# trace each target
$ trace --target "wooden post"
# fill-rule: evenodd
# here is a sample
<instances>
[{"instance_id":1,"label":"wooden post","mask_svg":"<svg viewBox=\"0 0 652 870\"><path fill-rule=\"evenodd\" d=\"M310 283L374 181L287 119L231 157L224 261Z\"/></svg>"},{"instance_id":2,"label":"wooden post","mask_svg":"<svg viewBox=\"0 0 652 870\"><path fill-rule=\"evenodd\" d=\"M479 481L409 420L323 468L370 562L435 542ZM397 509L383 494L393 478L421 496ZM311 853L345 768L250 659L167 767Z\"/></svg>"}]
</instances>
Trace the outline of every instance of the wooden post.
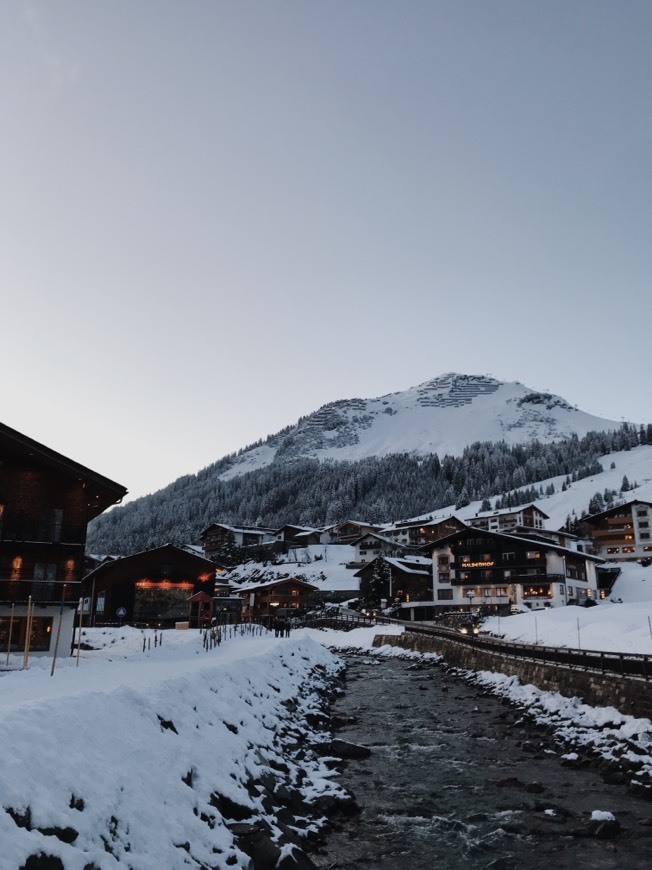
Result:
<instances>
[{"instance_id":1,"label":"wooden post","mask_svg":"<svg viewBox=\"0 0 652 870\"><path fill-rule=\"evenodd\" d=\"M32 597L31 594L28 598L26 622L26 631L24 648L23 669L27 668L29 656L29 650L31 637L31 625L32 603Z\"/></svg>"},{"instance_id":2,"label":"wooden post","mask_svg":"<svg viewBox=\"0 0 652 870\"><path fill-rule=\"evenodd\" d=\"M60 607L59 621L58 623L54 651L53 655L51 671L50 676L52 676L54 672L56 663L59 642L64 609L63 598Z\"/></svg>"},{"instance_id":3,"label":"wooden post","mask_svg":"<svg viewBox=\"0 0 652 870\"><path fill-rule=\"evenodd\" d=\"M79 624L78 628L79 634L78 638L77 653L76 666L79 666L80 654L82 631L83 609L83 598L80 597L79 602Z\"/></svg>"},{"instance_id":4,"label":"wooden post","mask_svg":"<svg viewBox=\"0 0 652 870\"><path fill-rule=\"evenodd\" d=\"M14 610L16 604L12 603L11 613L10 617L8 637L7 654L6 663L8 667L10 655L12 634L14 617Z\"/></svg>"}]
</instances>

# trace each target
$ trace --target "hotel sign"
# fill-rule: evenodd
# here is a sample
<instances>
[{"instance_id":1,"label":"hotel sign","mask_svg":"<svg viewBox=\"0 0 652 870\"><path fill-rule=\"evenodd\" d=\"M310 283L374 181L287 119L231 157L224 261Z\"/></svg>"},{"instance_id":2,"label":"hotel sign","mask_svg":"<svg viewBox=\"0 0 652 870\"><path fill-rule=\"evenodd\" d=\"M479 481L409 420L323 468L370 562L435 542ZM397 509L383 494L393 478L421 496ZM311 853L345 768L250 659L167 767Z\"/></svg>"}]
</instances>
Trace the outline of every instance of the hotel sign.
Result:
<instances>
[{"instance_id":1,"label":"hotel sign","mask_svg":"<svg viewBox=\"0 0 652 870\"><path fill-rule=\"evenodd\" d=\"M475 568L485 568L494 566L494 561L479 561L475 562L460 562L460 569Z\"/></svg>"}]
</instances>

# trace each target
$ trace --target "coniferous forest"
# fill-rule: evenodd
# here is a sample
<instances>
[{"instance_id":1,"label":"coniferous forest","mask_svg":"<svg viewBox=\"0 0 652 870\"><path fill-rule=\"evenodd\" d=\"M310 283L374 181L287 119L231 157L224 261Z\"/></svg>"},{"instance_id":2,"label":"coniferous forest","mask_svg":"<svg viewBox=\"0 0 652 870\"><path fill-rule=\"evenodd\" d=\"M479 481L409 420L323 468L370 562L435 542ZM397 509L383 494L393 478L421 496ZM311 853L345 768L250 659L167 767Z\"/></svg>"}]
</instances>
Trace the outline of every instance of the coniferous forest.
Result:
<instances>
[{"instance_id":1,"label":"coniferous forest","mask_svg":"<svg viewBox=\"0 0 652 870\"><path fill-rule=\"evenodd\" d=\"M547 494L537 482L563 475L574 481L601 472L598 456L652 442L652 426L638 428L625 424L614 432L595 432L550 444L534 441L510 447L503 442L478 442L467 447L461 456L427 457L398 454L352 462L324 462L303 458L280 462L223 481L218 478L231 466L231 457L219 461L196 474L182 477L161 490L115 509L93 521L89 527L87 550L92 553L123 555L168 543L197 543L201 532L213 522L278 527L288 522L315 528L348 519L382 522L425 515L449 505L462 508L474 500L485 500L484 509L516 506Z\"/></svg>"}]
</instances>

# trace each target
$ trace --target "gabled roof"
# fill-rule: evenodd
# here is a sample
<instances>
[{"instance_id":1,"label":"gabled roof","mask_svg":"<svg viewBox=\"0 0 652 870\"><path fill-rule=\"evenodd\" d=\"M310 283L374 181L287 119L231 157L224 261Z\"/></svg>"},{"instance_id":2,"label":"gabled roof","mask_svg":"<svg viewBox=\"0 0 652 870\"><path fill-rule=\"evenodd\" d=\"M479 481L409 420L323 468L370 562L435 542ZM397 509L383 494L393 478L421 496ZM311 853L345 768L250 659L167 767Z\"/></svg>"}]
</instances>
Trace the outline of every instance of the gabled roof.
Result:
<instances>
[{"instance_id":1,"label":"gabled roof","mask_svg":"<svg viewBox=\"0 0 652 870\"><path fill-rule=\"evenodd\" d=\"M363 540L367 538L374 538L395 548L399 546L396 542L390 539L384 537L374 532L367 532L350 542L351 546L354 546Z\"/></svg>"},{"instance_id":2,"label":"gabled roof","mask_svg":"<svg viewBox=\"0 0 652 870\"><path fill-rule=\"evenodd\" d=\"M496 516L504 516L522 512L524 510L531 508L540 513L544 518L549 519L550 517L539 507L533 502L509 508L504 508L496 510L481 512L479 512L468 518L465 522L470 522L474 519L481 519L490 518Z\"/></svg>"},{"instance_id":3,"label":"gabled roof","mask_svg":"<svg viewBox=\"0 0 652 870\"><path fill-rule=\"evenodd\" d=\"M535 545L541 548L564 554L568 554L595 562L604 562L604 558L595 556L564 547L551 541L540 541L524 535L517 535L472 527L466 527L465 529L457 531L438 540L419 547L419 552L430 552L455 541L467 537L486 537L501 540L508 544L513 543L529 544L531 546Z\"/></svg>"},{"instance_id":4,"label":"gabled roof","mask_svg":"<svg viewBox=\"0 0 652 870\"><path fill-rule=\"evenodd\" d=\"M615 505L610 508L598 513L580 518L580 523L591 523L605 517L607 517L623 510L623 508L632 508L637 505L642 505L652 507L652 502L639 499L633 499L629 501Z\"/></svg>"},{"instance_id":5,"label":"gabled roof","mask_svg":"<svg viewBox=\"0 0 652 870\"><path fill-rule=\"evenodd\" d=\"M465 521L461 519L455 514L451 514L437 518L431 518L427 520L419 520L403 521L387 524L382 528L382 532L389 533L407 531L414 528L421 529L435 528L445 523L454 521L462 525L466 525Z\"/></svg>"},{"instance_id":6,"label":"gabled roof","mask_svg":"<svg viewBox=\"0 0 652 870\"><path fill-rule=\"evenodd\" d=\"M265 527L241 526L232 526L225 523L213 522L201 532L199 538L203 539L208 532L214 528L220 528L233 533L257 534L261 536L274 534L276 530Z\"/></svg>"},{"instance_id":7,"label":"gabled roof","mask_svg":"<svg viewBox=\"0 0 652 870\"><path fill-rule=\"evenodd\" d=\"M286 577L257 583L243 584L239 586L233 586L233 593L248 592L264 588L273 587L289 582L298 584L304 586L307 591L316 591L318 587L305 581L295 577Z\"/></svg>"},{"instance_id":8,"label":"gabled roof","mask_svg":"<svg viewBox=\"0 0 652 870\"><path fill-rule=\"evenodd\" d=\"M87 506L87 520L93 519L112 505L120 502L127 492L125 487L74 461L7 426L0 423L0 460L4 458L13 458L57 472L61 474L84 482L86 488Z\"/></svg>"},{"instance_id":9,"label":"gabled roof","mask_svg":"<svg viewBox=\"0 0 652 870\"><path fill-rule=\"evenodd\" d=\"M109 568L113 568L117 565L122 566L132 561L148 555L155 556L182 556L185 560L190 560L196 563L198 568L203 568L206 570L214 570L216 566L214 563L199 554L190 552L186 549L172 544L167 544L147 550L140 551L126 556L114 558L99 565L90 572L84 577L84 581L88 578L103 573Z\"/></svg>"},{"instance_id":10,"label":"gabled roof","mask_svg":"<svg viewBox=\"0 0 652 870\"><path fill-rule=\"evenodd\" d=\"M379 559L383 561L403 573L431 577L432 575L432 561L424 557L415 556L410 558L386 557L378 557L371 561L354 573L354 577L361 577L364 572L368 571L371 566Z\"/></svg>"}]
</instances>

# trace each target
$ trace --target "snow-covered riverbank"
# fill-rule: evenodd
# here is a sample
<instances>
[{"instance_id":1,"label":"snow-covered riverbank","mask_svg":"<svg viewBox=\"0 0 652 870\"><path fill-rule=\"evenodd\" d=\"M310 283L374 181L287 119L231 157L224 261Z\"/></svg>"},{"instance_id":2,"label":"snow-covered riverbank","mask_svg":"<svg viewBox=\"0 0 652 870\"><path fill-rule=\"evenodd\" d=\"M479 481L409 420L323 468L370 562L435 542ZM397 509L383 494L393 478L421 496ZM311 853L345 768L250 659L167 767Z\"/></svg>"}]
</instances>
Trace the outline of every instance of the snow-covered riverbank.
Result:
<instances>
[{"instance_id":1,"label":"snow-covered riverbank","mask_svg":"<svg viewBox=\"0 0 652 870\"><path fill-rule=\"evenodd\" d=\"M322 809L343 796L326 761L310 750L314 723L322 716L323 696L342 667L335 655L308 638L280 639L264 634L227 637L218 648L205 650L198 632L165 632L162 645L154 645L154 633L128 628L85 631L84 640L96 650L84 650L78 668L74 657L60 660L51 678L49 660L31 661L29 670L6 673L0 678L0 744L4 747L0 771L0 816L1 866L10 870L22 868L30 855L48 855L65 870L93 870L201 867L219 868L248 867L251 861L238 844L238 829L231 822L255 822L265 833L267 850L289 855L294 847L277 820L279 785L283 785L287 827L294 821L298 838L316 832L323 820ZM314 809L299 820L296 816L303 805ZM149 650L143 653L143 638L149 639Z\"/></svg>"}]
</instances>

